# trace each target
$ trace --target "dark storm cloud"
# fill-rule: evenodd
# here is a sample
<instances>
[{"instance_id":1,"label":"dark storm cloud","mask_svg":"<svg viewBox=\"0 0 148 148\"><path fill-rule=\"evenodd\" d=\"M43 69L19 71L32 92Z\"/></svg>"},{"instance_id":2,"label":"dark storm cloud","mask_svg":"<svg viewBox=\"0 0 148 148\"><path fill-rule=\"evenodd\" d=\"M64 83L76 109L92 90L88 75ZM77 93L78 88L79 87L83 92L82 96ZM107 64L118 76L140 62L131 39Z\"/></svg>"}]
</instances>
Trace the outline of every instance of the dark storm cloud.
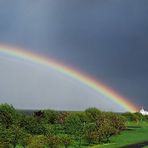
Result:
<instances>
[{"instance_id":1,"label":"dark storm cloud","mask_svg":"<svg viewBox=\"0 0 148 148\"><path fill-rule=\"evenodd\" d=\"M148 102L147 100L148 94L147 90L148 86L148 70L147 66L148 60L148 21L147 17L148 11L148 0L78 0L36 0L38 1L30 0L22 1L18 0L10 1L0 0L0 42L23 46L23 47L30 48L35 51L41 52L49 55L49 56L54 57L68 64L87 72L120 92L141 106L143 105L148 108Z\"/></svg>"}]
</instances>

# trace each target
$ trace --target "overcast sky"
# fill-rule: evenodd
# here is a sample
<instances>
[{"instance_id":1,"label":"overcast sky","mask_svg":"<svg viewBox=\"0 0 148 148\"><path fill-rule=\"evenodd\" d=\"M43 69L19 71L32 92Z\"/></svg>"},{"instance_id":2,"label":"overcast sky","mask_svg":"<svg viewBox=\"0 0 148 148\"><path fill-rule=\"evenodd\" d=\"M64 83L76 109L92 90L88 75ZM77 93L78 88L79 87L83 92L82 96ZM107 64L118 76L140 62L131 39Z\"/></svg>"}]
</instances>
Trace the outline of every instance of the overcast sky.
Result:
<instances>
[{"instance_id":1,"label":"overcast sky","mask_svg":"<svg viewBox=\"0 0 148 148\"><path fill-rule=\"evenodd\" d=\"M0 43L4 44L8 44L12 46L19 46L35 52L40 53L59 60L68 65L79 69L98 79L135 103L148 109L148 70L147 66L148 62L148 21L147 17L148 13L148 0L24 0L0 0ZM0 55L0 102L8 102L19 108L40 108L49 107L59 109L82 109L91 106L95 106L105 110L122 110L123 108L119 106L90 90L85 86L71 80L65 76L41 66L26 64L20 61L16 61Z\"/></svg>"}]
</instances>

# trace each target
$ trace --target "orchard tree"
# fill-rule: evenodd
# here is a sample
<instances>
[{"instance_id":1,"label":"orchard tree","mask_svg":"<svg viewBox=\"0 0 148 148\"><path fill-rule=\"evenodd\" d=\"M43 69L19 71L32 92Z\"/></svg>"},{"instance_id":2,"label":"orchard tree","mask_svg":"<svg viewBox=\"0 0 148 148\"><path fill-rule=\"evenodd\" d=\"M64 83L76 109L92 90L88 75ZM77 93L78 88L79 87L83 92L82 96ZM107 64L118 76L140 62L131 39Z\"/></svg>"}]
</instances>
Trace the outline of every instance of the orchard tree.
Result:
<instances>
[{"instance_id":1,"label":"orchard tree","mask_svg":"<svg viewBox=\"0 0 148 148\"><path fill-rule=\"evenodd\" d=\"M9 136L10 136L8 131L9 130L5 128L7 127L4 127L1 123L0 126L0 147L3 148L8 148L9 146Z\"/></svg>"},{"instance_id":2,"label":"orchard tree","mask_svg":"<svg viewBox=\"0 0 148 148\"><path fill-rule=\"evenodd\" d=\"M99 141L102 140L102 141L105 140L106 142L110 142L110 137L116 134L118 130L114 128L116 127L113 127L111 121L107 119L104 119L103 121L103 125L102 123L98 129L98 132L102 133L101 134Z\"/></svg>"},{"instance_id":3,"label":"orchard tree","mask_svg":"<svg viewBox=\"0 0 148 148\"><path fill-rule=\"evenodd\" d=\"M50 109L46 110L43 110L44 116L44 120L49 124L54 124L59 114L59 112L52 110L48 110Z\"/></svg>"},{"instance_id":4,"label":"orchard tree","mask_svg":"<svg viewBox=\"0 0 148 148\"><path fill-rule=\"evenodd\" d=\"M118 133L119 132L120 132L126 128L125 123L125 118L123 116L110 112L106 113L105 112L106 120L107 118L109 122L110 121L112 127L116 129Z\"/></svg>"},{"instance_id":5,"label":"orchard tree","mask_svg":"<svg viewBox=\"0 0 148 148\"><path fill-rule=\"evenodd\" d=\"M59 112L59 113L56 118L55 121L56 124L64 124L65 120L69 115L69 113L67 112Z\"/></svg>"},{"instance_id":6,"label":"orchard tree","mask_svg":"<svg viewBox=\"0 0 148 148\"><path fill-rule=\"evenodd\" d=\"M48 136L47 139L48 139L47 142L49 147L51 148L60 147L61 143L61 140L59 136L57 135L51 135L53 136Z\"/></svg>"},{"instance_id":7,"label":"orchard tree","mask_svg":"<svg viewBox=\"0 0 148 148\"><path fill-rule=\"evenodd\" d=\"M9 137L9 143L15 148L17 144L22 144L20 145L26 146L27 144L27 140L29 139L29 135L25 132L27 131L25 131L21 128L15 125L13 125L8 129L7 129Z\"/></svg>"},{"instance_id":8,"label":"orchard tree","mask_svg":"<svg viewBox=\"0 0 148 148\"><path fill-rule=\"evenodd\" d=\"M95 122L101 114L101 111L96 108L89 108L85 110L86 116L87 114L88 119L90 119L90 122Z\"/></svg>"},{"instance_id":9,"label":"orchard tree","mask_svg":"<svg viewBox=\"0 0 148 148\"><path fill-rule=\"evenodd\" d=\"M64 134L60 134L62 135L58 135L59 139L60 139L60 143L63 145L64 145L65 148L69 148L67 147L70 146L73 142L72 138L68 135Z\"/></svg>"},{"instance_id":10,"label":"orchard tree","mask_svg":"<svg viewBox=\"0 0 148 148\"><path fill-rule=\"evenodd\" d=\"M128 121L132 121L137 122L138 119L139 121L139 118L136 114L128 112L123 114L122 115L127 118Z\"/></svg>"},{"instance_id":11,"label":"orchard tree","mask_svg":"<svg viewBox=\"0 0 148 148\"><path fill-rule=\"evenodd\" d=\"M87 123L85 127L85 131L84 136L85 140L90 144L88 145L95 143L98 137L98 132L97 127L95 123Z\"/></svg>"},{"instance_id":12,"label":"orchard tree","mask_svg":"<svg viewBox=\"0 0 148 148\"><path fill-rule=\"evenodd\" d=\"M67 134L73 135L75 139L79 141L79 147L80 147L82 139L83 138L85 125L86 123L81 121L80 117L75 113L71 113L66 119L64 125L66 135Z\"/></svg>"},{"instance_id":13,"label":"orchard tree","mask_svg":"<svg viewBox=\"0 0 148 148\"><path fill-rule=\"evenodd\" d=\"M88 123L90 120L86 113L87 112L78 112L76 113L77 115L80 119L82 123Z\"/></svg>"},{"instance_id":14,"label":"orchard tree","mask_svg":"<svg viewBox=\"0 0 148 148\"><path fill-rule=\"evenodd\" d=\"M46 148L47 144L48 146L48 141L47 137L46 137L43 135L34 135L36 136L32 136L32 137L29 141L29 143L27 147L28 148Z\"/></svg>"},{"instance_id":15,"label":"orchard tree","mask_svg":"<svg viewBox=\"0 0 148 148\"><path fill-rule=\"evenodd\" d=\"M33 134L45 134L46 133L46 129L43 123L39 122L38 121L35 117L26 115L22 116L22 117L19 123L21 128L22 126L28 133Z\"/></svg>"},{"instance_id":16,"label":"orchard tree","mask_svg":"<svg viewBox=\"0 0 148 148\"><path fill-rule=\"evenodd\" d=\"M96 122L97 129L98 133L97 142L100 143L103 141L107 141L108 142L110 137L116 133L116 131L114 127L113 128L112 123L108 116L107 117L106 113L102 112L98 118Z\"/></svg>"},{"instance_id":17,"label":"orchard tree","mask_svg":"<svg viewBox=\"0 0 148 148\"><path fill-rule=\"evenodd\" d=\"M55 135L57 131L55 129L55 125L49 124L45 124L43 125L45 129L45 131L44 135L48 137L48 136Z\"/></svg>"},{"instance_id":18,"label":"orchard tree","mask_svg":"<svg viewBox=\"0 0 148 148\"><path fill-rule=\"evenodd\" d=\"M16 123L18 116L18 114L12 105L5 104L1 104L0 107L0 123L2 124L7 128L9 128L12 124Z\"/></svg>"},{"instance_id":19,"label":"orchard tree","mask_svg":"<svg viewBox=\"0 0 148 148\"><path fill-rule=\"evenodd\" d=\"M17 144L21 144L22 146L26 146L27 144L27 140L29 139L26 139L28 135L24 130L19 127L15 125L11 125L13 126L9 127L9 129L5 128L1 126L0 127L0 138L1 144L9 146L7 145L11 145L13 148L15 148Z\"/></svg>"},{"instance_id":20,"label":"orchard tree","mask_svg":"<svg viewBox=\"0 0 148 148\"><path fill-rule=\"evenodd\" d=\"M0 141L0 148L9 148L10 147L9 143L6 143L2 141Z\"/></svg>"}]
</instances>

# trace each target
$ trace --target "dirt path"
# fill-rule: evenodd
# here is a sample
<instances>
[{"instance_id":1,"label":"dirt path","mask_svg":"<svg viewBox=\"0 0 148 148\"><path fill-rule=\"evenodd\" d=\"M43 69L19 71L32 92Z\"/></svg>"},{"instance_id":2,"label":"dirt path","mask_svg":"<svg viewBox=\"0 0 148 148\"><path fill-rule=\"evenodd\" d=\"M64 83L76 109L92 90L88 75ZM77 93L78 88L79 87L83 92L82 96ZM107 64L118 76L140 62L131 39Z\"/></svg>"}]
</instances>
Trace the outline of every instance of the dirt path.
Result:
<instances>
[{"instance_id":1,"label":"dirt path","mask_svg":"<svg viewBox=\"0 0 148 148\"><path fill-rule=\"evenodd\" d=\"M146 142L136 143L138 144L133 144L126 146L120 148L143 148L144 146L148 146L148 141L144 141Z\"/></svg>"}]
</instances>

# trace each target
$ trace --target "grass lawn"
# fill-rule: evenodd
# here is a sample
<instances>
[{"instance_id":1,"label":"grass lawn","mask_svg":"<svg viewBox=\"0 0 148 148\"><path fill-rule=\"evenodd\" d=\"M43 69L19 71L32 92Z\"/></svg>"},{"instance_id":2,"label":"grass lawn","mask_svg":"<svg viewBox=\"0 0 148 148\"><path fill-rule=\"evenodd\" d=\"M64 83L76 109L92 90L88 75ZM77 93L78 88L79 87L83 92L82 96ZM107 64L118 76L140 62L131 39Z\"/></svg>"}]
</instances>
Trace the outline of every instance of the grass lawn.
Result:
<instances>
[{"instance_id":1,"label":"grass lawn","mask_svg":"<svg viewBox=\"0 0 148 148\"><path fill-rule=\"evenodd\" d=\"M92 148L115 148L127 145L136 143L146 141L148 140L148 123L141 123L140 126L142 127L140 127L133 123L128 123L128 128L129 126L128 130L123 132L119 135L115 136L111 138L111 143L107 144L99 145L91 147Z\"/></svg>"}]
</instances>

